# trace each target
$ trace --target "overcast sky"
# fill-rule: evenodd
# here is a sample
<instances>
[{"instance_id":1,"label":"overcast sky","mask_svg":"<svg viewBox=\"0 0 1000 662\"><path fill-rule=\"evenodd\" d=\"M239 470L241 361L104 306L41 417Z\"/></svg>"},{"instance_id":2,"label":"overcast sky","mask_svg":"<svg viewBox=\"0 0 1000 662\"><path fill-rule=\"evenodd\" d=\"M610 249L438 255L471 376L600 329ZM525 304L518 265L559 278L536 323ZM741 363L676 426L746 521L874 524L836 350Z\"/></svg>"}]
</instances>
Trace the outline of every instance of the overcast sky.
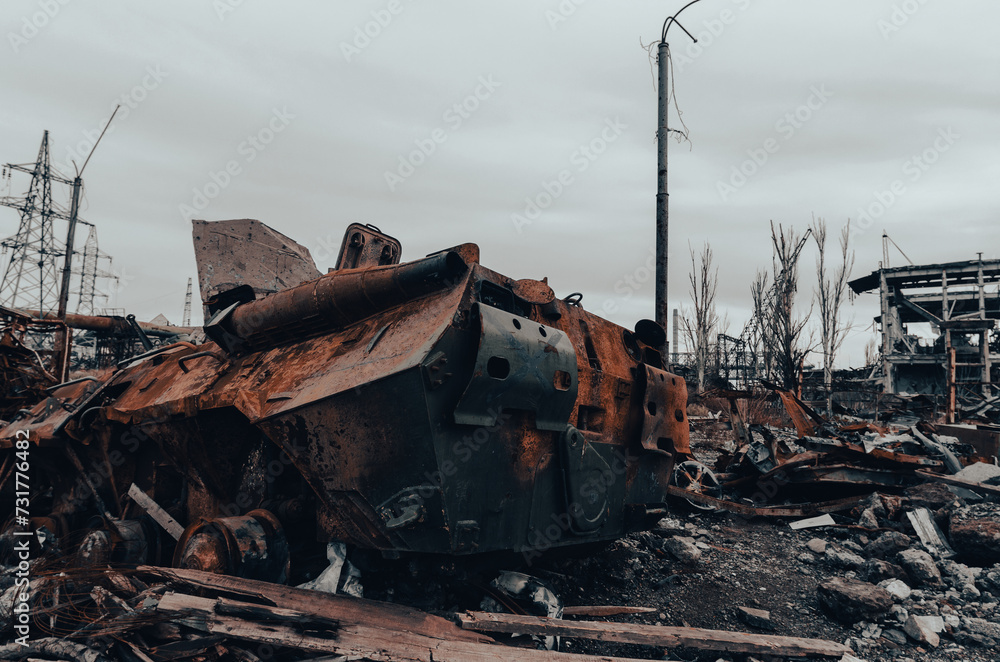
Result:
<instances>
[{"instance_id":1,"label":"overcast sky","mask_svg":"<svg viewBox=\"0 0 1000 662\"><path fill-rule=\"evenodd\" d=\"M117 102L124 106L86 169L84 218L99 225L100 240L125 284L113 304L148 320L159 313L179 322L187 279L196 276L189 219L256 218L310 248L321 271L333 265L344 228L352 221L370 222L402 240L404 261L465 241L480 244L483 264L515 278L547 276L558 296L583 291L585 306L627 326L653 314L652 248L654 236L656 95L645 45L658 39L661 25L683 2L585 0L298 2L231 0L144 3L86 0L8 0L3 3L0 66L0 162L33 162L43 130L49 129L53 161L61 166L84 155ZM738 336L750 307L749 284L757 270L770 264L769 221L806 229L813 215L827 219L833 234L848 220L866 227L852 239L858 277L878 268L883 228L917 264L998 256L997 183L1000 179L1000 3L986 1L704 0L683 13L680 21L699 41L671 28L676 98L692 143L670 143L670 298L678 307L688 303L688 247L710 242L720 269L719 304ZM869 293L847 311L856 321L841 363L860 365L878 300ZM813 289L815 249L810 243L802 260L803 305ZM0 235L16 233L17 213L0 208ZM11 193L22 194L28 179L14 177ZM906 262L893 251L892 266Z\"/></svg>"}]
</instances>

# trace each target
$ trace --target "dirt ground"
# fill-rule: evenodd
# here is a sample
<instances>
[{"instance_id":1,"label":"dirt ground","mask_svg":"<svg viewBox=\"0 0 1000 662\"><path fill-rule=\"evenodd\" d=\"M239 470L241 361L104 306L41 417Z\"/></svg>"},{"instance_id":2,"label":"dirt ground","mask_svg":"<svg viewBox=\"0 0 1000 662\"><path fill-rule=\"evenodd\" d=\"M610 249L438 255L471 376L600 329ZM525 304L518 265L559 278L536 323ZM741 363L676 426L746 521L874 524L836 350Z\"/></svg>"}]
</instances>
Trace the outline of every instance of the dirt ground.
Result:
<instances>
[{"instance_id":1,"label":"dirt ground","mask_svg":"<svg viewBox=\"0 0 1000 662\"><path fill-rule=\"evenodd\" d=\"M616 621L706 628L825 639L853 645L858 658L872 662L997 662L1000 653L987 648L961 645L944 634L937 648L908 641L900 645L883 636L865 638L862 626L842 625L823 611L817 596L817 584L830 577L851 577L855 572L831 565L805 547L810 539L819 538L834 544L863 546L870 541L862 532L840 526L792 531L786 521L718 512L704 513L680 508L653 531L636 533L583 557L552 559L532 570L562 597L566 605L629 605L655 608L653 613L608 618ZM746 656L675 649L666 651L643 646L610 644L563 638L560 650L653 659L684 660L745 660ZM731 435L726 425L707 423L692 428L692 447L698 459L710 466ZM665 540L676 535L694 538L702 556L694 563L682 563L665 549ZM752 627L738 618L738 606L769 610L774 629L770 631ZM936 613L948 605L929 591L925 599L908 602L913 613ZM1000 609L995 611L966 606L968 612L996 623ZM869 627L903 630L894 614L887 614L883 621Z\"/></svg>"}]
</instances>

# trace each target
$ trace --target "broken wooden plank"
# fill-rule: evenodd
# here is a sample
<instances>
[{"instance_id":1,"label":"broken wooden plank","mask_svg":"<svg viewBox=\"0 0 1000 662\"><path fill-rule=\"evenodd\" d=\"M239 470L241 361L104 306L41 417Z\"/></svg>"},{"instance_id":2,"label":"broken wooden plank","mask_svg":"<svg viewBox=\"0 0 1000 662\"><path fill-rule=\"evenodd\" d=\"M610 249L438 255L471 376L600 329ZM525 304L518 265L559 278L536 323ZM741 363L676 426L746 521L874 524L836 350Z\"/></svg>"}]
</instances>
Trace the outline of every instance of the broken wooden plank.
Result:
<instances>
[{"instance_id":1,"label":"broken wooden plank","mask_svg":"<svg viewBox=\"0 0 1000 662\"><path fill-rule=\"evenodd\" d=\"M185 529L181 525L151 498L134 483L132 483L127 494L141 507L175 540L179 540Z\"/></svg>"},{"instance_id":2,"label":"broken wooden plank","mask_svg":"<svg viewBox=\"0 0 1000 662\"><path fill-rule=\"evenodd\" d=\"M262 623L218 614L219 600L169 592L160 601L159 610L190 627L234 639L321 653L332 653L345 656L389 662L504 662L514 658L531 662L637 662L630 659L551 652L464 641L435 641L425 638L423 644L402 633L379 627L352 626L319 636L314 631L304 632L299 628L272 623Z\"/></svg>"},{"instance_id":3,"label":"broken wooden plank","mask_svg":"<svg viewBox=\"0 0 1000 662\"><path fill-rule=\"evenodd\" d=\"M825 640L711 630L707 629L593 621L567 621L542 617L482 612L470 612L459 616L462 627L481 631L573 637L615 642L670 647L685 647L706 650L792 657L803 656L839 658L852 650L843 644Z\"/></svg>"},{"instance_id":4,"label":"broken wooden plank","mask_svg":"<svg viewBox=\"0 0 1000 662\"><path fill-rule=\"evenodd\" d=\"M299 626L309 621L309 615L303 612L275 607L266 607L219 598L213 599L168 592L158 601L157 611L171 616L188 626L210 633L254 642L320 652L344 652L336 642L338 630L318 627L309 629L309 634L302 633L302 628L284 624L280 621L290 621ZM259 619L248 620L240 616L226 615L228 609L240 614L255 613ZM273 619L266 622L259 620L260 612L265 609L273 611Z\"/></svg>"},{"instance_id":5,"label":"broken wooden plank","mask_svg":"<svg viewBox=\"0 0 1000 662\"><path fill-rule=\"evenodd\" d=\"M205 653L226 639L220 635L210 635L194 639L186 639L158 645L147 650L159 662L191 658Z\"/></svg>"},{"instance_id":6,"label":"broken wooden plank","mask_svg":"<svg viewBox=\"0 0 1000 662\"><path fill-rule=\"evenodd\" d=\"M165 568L152 566L139 566L136 570L170 581L182 582L194 587L235 595L242 595L246 599L263 601L290 609L323 616L340 621L341 625L378 623L385 628L418 634L437 639L477 642L493 642L488 636L464 631L450 621L407 606L290 587L283 585L194 570Z\"/></svg>"},{"instance_id":7,"label":"broken wooden plank","mask_svg":"<svg viewBox=\"0 0 1000 662\"><path fill-rule=\"evenodd\" d=\"M952 549L934 520L929 509L925 508L918 508L906 513L908 520L924 546L938 558L950 558L955 556L956 552Z\"/></svg>"},{"instance_id":8,"label":"broken wooden plank","mask_svg":"<svg viewBox=\"0 0 1000 662\"><path fill-rule=\"evenodd\" d=\"M620 606L607 605L592 605L588 606L572 606L564 607L563 616L578 616L601 617L630 614L652 613L658 611L654 608L646 607Z\"/></svg>"},{"instance_id":9,"label":"broken wooden plank","mask_svg":"<svg viewBox=\"0 0 1000 662\"><path fill-rule=\"evenodd\" d=\"M216 613L218 598L204 598L175 593L170 599L162 598L157 608L176 622L182 619L185 624L203 631L229 638L347 656L358 656L366 659L399 662L502 662L515 658L529 662L637 662L628 658L562 653L515 648L498 644L488 636L463 629L449 621L406 606L331 594L198 571L142 566L137 570L203 589L234 594L244 590L249 596L262 596L285 609L339 620L340 627L332 638L306 637L300 628L271 622L261 623ZM260 605L225 599L230 609L260 608Z\"/></svg>"},{"instance_id":10,"label":"broken wooden plank","mask_svg":"<svg viewBox=\"0 0 1000 662\"><path fill-rule=\"evenodd\" d=\"M119 645L126 647L133 656L141 662L155 662L142 651L133 643L124 638L119 639Z\"/></svg>"}]
</instances>

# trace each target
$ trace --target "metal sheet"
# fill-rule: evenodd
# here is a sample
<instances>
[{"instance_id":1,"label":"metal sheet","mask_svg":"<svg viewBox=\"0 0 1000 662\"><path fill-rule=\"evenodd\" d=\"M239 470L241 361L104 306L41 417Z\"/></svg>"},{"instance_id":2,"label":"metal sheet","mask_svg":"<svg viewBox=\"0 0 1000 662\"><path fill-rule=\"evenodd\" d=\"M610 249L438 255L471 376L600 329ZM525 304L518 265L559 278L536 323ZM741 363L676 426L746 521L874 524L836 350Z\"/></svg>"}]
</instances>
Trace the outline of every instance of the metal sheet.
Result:
<instances>
[{"instance_id":1,"label":"metal sheet","mask_svg":"<svg viewBox=\"0 0 1000 662\"><path fill-rule=\"evenodd\" d=\"M224 291L243 285L250 285L257 295L261 296L284 290L320 276L308 249L257 220L251 218L221 221L193 220L193 237L200 292L203 302Z\"/></svg>"},{"instance_id":2,"label":"metal sheet","mask_svg":"<svg viewBox=\"0 0 1000 662\"><path fill-rule=\"evenodd\" d=\"M640 442L645 450L654 451L688 453L687 435L677 434L680 427L687 429L686 410L687 393L683 380L660 369L644 364L645 374L645 384L643 406L643 423Z\"/></svg>"},{"instance_id":3,"label":"metal sheet","mask_svg":"<svg viewBox=\"0 0 1000 662\"><path fill-rule=\"evenodd\" d=\"M572 343L562 331L485 305L476 305L475 309L480 319L480 343L472 378L454 412L455 423L467 425L492 426L505 408L535 412L537 428L541 430L564 431L576 402L578 382L578 372L576 354Z\"/></svg>"}]
</instances>

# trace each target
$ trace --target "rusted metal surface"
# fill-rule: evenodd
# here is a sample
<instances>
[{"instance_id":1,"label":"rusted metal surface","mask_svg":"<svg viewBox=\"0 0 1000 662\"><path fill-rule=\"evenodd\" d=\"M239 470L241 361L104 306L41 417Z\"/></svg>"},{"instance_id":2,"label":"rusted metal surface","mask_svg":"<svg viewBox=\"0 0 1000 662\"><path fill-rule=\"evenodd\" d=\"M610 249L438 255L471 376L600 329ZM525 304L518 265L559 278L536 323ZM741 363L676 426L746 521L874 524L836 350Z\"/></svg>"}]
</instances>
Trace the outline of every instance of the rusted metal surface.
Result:
<instances>
[{"instance_id":1,"label":"rusted metal surface","mask_svg":"<svg viewBox=\"0 0 1000 662\"><path fill-rule=\"evenodd\" d=\"M859 496L827 501L810 503L799 506L758 506L714 497L702 493L688 491L676 486L670 486L668 492L674 496L711 506L717 509L740 513L746 515L784 517L803 517L821 513L830 513L848 510L862 501L865 497Z\"/></svg>"},{"instance_id":2,"label":"rusted metal surface","mask_svg":"<svg viewBox=\"0 0 1000 662\"><path fill-rule=\"evenodd\" d=\"M943 462L925 456L913 455L877 448L866 451L864 447L860 445L840 440L809 437L801 437L798 443L812 450L824 451L828 453L840 453L857 458L873 458L892 466L915 468L940 468L944 466Z\"/></svg>"},{"instance_id":3,"label":"rusted metal surface","mask_svg":"<svg viewBox=\"0 0 1000 662\"><path fill-rule=\"evenodd\" d=\"M1000 428L993 426L931 425L932 431L937 433L956 437L961 441L974 447L978 456L989 461L995 460L1000 454Z\"/></svg>"},{"instance_id":4,"label":"rusted metal surface","mask_svg":"<svg viewBox=\"0 0 1000 662\"><path fill-rule=\"evenodd\" d=\"M130 329L130 325L124 317L112 316L92 316L67 313L65 321L66 326L74 329L124 333ZM197 330L197 328L161 325L146 322L136 321L136 323L143 332L150 336L165 338L177 336L185 337ZM53 312L42 314L37 311L23 311L34 320L58 322Z\"/></svg>"},{"instance_id":5,"label":"rusted metal surface","mask_svg":"<svg viewBox=\"0 0 1000 662\"><path fill-rule=\"evenodd\" d=\"M308 249L259 221L250 218L224 221L193 220L193 236L199 286L203 303L218 294L241 285L248 285L258 297L281 291L321 276Z\"/></svg>"},{"instance_id":6,"label":"rusted metal surface","mask_svg":"<svg viewBox=\"0 0 1000 662\"><path fill-rule=\"evenodd\" d=\"M673 463L690 458L685 381L663 370L658 349L643 342L663 334L630 331L588 312L577 299L559 300L544 281L514 280L478 265L479 247L467 243L409 263L335 271L256 300L235 298L206 325L211 342L175 344L130 360L104 382L54 391L55 405L37 407L0 433L7 445L19 429L29 431L36 444L76 446L85 466L121 454L128 459L94 487L105 504L117 504L133 483L189 528L177 561L234 572L231 520L265 504L295 540L336 540L382 550L459 554L511 550L528 553L560 546L611 539L663 512ZM72 500L71 515L79 519L94 507L85 487L76 490L89 498ZM215 523L210 536L198 519Z\"/></svg>"},{"instance_id":7,"label":"rusted metal surface","mask_svg":"<svg viewBox=\"0 0 1000 662\"><path fill-rule=\"evenodd\" d=\"M811 436L815 434L815 426L806 408L799 398L789 391L775 388L775 391L781 399L800 437L807 436Z\"/></svg>"},{"instance_id":8,"label":"rusted metal surface","mask_svg":"<svg viewBox=\"0 0 1000 662\"><path fill-rule=\"evenodd\" d=\"M179 568L205 571L279 583L285 583L290 569L290 556L284 530L279 521L270 511L257 509L250 511L246 515L205 520L193 524L186 529L177 542L173 565Z\"/></svg>"},{"instance_id":9,"label":"rusted metal surface","mask_svg":"<svg viewBox=\"0 0 1000 662\"><path fill-rule=\"evenodd\" d=\"M21 409L32 405L43 397L45 389L57 383L56 377L47 369L38 353L26 345L24 338L28 329L32 324L31 319L9 309L0 308L0 313L6 321L5 325L0 331L0 420L10 420Z\"/></svg>"},{"instance_id":10,"label":"rusted metal surface","mask_svg":"<svg viewBox=\"0 0 1000 662\"><path fill-rule=\"evenodd\" d=\"M347 229L339 253L335 269L353 269L374 266L384 266L398 264L401 256L401 246L398 240L383 233L377 228L369 224L352 223Z\"/></svg>"}]
</instances>

